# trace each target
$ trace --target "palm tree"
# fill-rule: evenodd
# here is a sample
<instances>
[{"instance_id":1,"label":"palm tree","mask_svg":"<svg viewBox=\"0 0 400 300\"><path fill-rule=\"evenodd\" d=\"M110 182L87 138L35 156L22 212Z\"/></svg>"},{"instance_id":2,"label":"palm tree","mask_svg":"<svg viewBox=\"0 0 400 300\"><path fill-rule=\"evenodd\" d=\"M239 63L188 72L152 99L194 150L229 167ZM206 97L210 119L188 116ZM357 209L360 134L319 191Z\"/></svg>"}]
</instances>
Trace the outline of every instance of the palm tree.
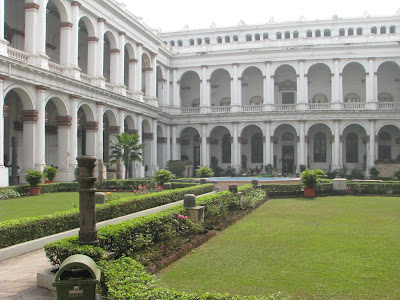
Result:
<instances>
[{"instance_id":1,"label":"palm tree","mask_svg":"<svg viewBox=\"0 0 400 300\"><path fill-rule=\"evenodd\" d=\"M109 140L112 144L111 146L110 163L111 165L115 163L119 164L119 163L123 162L126 168L125 173L125 178L128 178L129 167L131 162L137 161L142 162L142 153L139 151L144 148L145 145L143 144L138 145L139 141L139 135L135 134L129 134L124 132L115 136L117 141Z\"/></svg>"}]
</instances>

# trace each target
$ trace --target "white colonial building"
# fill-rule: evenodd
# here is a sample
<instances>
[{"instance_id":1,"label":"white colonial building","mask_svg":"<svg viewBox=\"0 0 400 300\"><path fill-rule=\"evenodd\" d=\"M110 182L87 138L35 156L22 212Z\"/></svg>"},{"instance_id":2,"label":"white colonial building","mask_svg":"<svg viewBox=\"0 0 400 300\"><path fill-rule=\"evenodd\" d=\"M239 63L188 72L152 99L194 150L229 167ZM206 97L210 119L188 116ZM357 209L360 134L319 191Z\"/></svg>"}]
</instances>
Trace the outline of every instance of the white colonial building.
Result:
<instances>
[{"instance_id":1,"label":"white colonial building","mask_svg":"<svg viewBox=\"0 0 400 300\"><path fill-rule=\"evenodd\" d=\"M238 170L273 165L277 173L297 173L301 165L327 170L347 167L367 170L378 161L400 161L400 12L393 16L375 17L365 15L361 18L290 22L247 25L241 21L238 26L197 30L184 29L178 32L160 33L143 24L141 20L122 8L114 0L0 0L0 110L4 111L0 126L0 185L7 185L10 173L17 173L17 165L23 170L42 169L46 165L58 166L59 172L58 181L73 181L77 155L94 155L104 163L106 169L116 168L108 165L110 141L117 134L125 131L139 133L141 141L146 144L143 163L134 165L133 176L152 175L170 160L188 159L193 166L206 165L225 169L230 166Z\"/></svg>"}]
</instances>

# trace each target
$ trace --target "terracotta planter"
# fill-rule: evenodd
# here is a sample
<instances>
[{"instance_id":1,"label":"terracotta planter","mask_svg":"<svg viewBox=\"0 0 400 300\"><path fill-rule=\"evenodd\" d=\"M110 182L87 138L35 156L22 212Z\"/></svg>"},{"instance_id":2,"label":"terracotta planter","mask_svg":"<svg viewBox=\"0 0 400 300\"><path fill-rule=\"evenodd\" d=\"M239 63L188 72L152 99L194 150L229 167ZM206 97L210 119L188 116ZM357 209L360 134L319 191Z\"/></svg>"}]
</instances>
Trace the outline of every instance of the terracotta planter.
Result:
<instances>
[{"instance_id":1,"label":"terracotta planter","mask_svg":"<svg viewBox=\"0 0 400 300\"><path fill-rule=\"evenodd\" d=\"M41 187L30 187L30 195L35 196L40 195Z\"/></svg>"},{"instance_id":2,"label":"terracotta planter","mask_svg":"<svg viewBox=\"0 0 400 300\"><path fill-rule=\"evenodd\" d=\"M47 184L52 183L54 183L54 180L45 180L46 185Z\"/></svg>"},{"instance_id":3,"label":"terracotta planter","mask_svg":"<svg viewBox=\"0 0 400 300\"><path fill-rule=\"evenodd\" d=\"M310 188L304 187L303 192L304 190L304 197L315 197L315 191L316 189L314 188Z\"/></svg>"}]
</instances>

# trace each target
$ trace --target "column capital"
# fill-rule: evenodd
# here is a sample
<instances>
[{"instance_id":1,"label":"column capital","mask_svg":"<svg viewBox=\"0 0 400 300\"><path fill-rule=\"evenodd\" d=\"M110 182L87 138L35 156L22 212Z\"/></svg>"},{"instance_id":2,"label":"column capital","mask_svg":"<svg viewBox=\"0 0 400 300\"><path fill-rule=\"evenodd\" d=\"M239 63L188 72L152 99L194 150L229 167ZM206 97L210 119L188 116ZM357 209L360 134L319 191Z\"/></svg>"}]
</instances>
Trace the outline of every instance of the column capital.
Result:
<instances>
[{"instance_id":1,"label":"column capital","mask_svg":"<svg viewBox=\"0 0 400 300\"><path fill-rule=\"evenodd\" d=\"M106 104L103 102L98 101L100 102L96 102L96 106L103 106Z\"/></svg>"},{"instance_id":2,"label":"column capital","mask_svg":"<svg viewBox=\"0 0 400 300\"><path fill-rule=\"evenodd\" d=\"M264 123L267 124L271 124L273 122L270 120L265 120Z\"/></svg>"},{"instance_id":3,"label":"column capital","mask_svg":"<svg viewBox=\"0 0 400 300\"><path fill-rule=\"evenodd\" d=\"M153 59L159 55L156 53L152 53L150 54L152 59Z\"/></svg>"},{"instance_id":4,"label":"column capital","mask_svg":"<svg viewBox=\"0 0 400 300\"><path fill-rule=\"evenodd\" d=\"M264 64L272 64L272 61L265 61Z\"/></svg>"},{"instance_id":5,"label":"column capital","mask_svg":"<svg viewBox=\"0 0 400 300\"><path fill-rule=\"evenodd\" d=\"M82 97L80 95L72 94L70 94L69 97L71 99L79 99Z\"/></svg>"},{"instance_id":6,"label":"column capital","mask_svg":"<svg viewBox=\"0 0 400 300\"><path fill-rule=\"evenodd\" d=\"M373 119L368 119L369 122L375 122L377 120Z\"/></svg>"},{"instance_id":7,"label":"column capital","mask_svg":"<svg viewBox=\"0 0 400 300\"><path fill-rule=\"evenodd\" d=\"M209 65L201 65L201 68L206 68L207 70L208 66Z\"/></svg>"},{"instance_id":8,"label":"column capital","mask_svg":"<svg viewBox=\"0 0 400 300\"><path fill-rule=\"evenodd\" d=\"M98 129L98 122L94 121L89 121L84 124L85 129L88 131L97 131Z\"/></svg>"},{"instance_id":9,"label":"column capital","mask_svg":"<svg viewBox=\"0 0 400 300\"><path fill-rule=\"evenodd\" d=\"M71 28L73 27L73 23L67 22L61 22L60 24L60 28Z\"/></svg>"},{"instance_id":10,"label":"column capital","mask_svg":"<svg viewBox=\"0 0 400 300\"><path fill-rule=\"evenodd\" d=\"M334 62L339 61L341 60L338 58L333 58L333 60Z\"/></svg>"},{"instance_id":11,"label":"column capital","mask_svg":"<svg viewBox=\"0 0 400 300\"><path fill-rule=\"evenodd\" d=\"M341 121L342 120L336 119L332 120L336 123L337 121L337 123Z\"/></svg>"},{"instance_id":12,"label":"column capital","mask_svg":"<svg viewBox=\"0 0 400 300\"><path fill-rule=\"evenodd\" d=\"M234 125L236 125L240 123L236 121L235 121L231 123Z\"/></svg>"},{"instance_id":13,"label":"column capital","mask_svg":"<svg viewBox=\"0 0 400 300\"><path fill-rule=\"evenodd\" d=\"M118 111L123 112L127 110L123 108L118 108Z\"/></svg>"},{"instance_id":14,"label":"column capital","mask_svg":"<svg viewBox=\"0 0 400 300\"><path fill-rule=\"evenodd\" d=\"M57 117L56 118L57 123L56 126L59 127L71 127L72 123L72 117L68 116L59 116Z\"/></svg>"},{"instance_id":15,"label":"column capital","mask_svg":"<svg viewBox=\"0 0 400 300\"><path fill-rule=\"evenodd\" d=\"M3 117L7 117L8 114L7 111L8 106L7 105L3 105Z\"/></svg>"},{"instance_id":16,"label":"column capital","mask_svg":"<svg viewBox=\"0 0 400 300\"><path fill-rule=\"evenodd\" d=\"M39 91L45 91L49 89L49 87L42 85L36 85L36 90Z\"/></svg>"},{"instance_id":17,"label":"column capital","mask_svg":"<svg viewBox=\"0 0 400 300\"><path fill-rule=\"evenodd\" d=\"M305 63L305 59L300 59L302 60L298 60L299 63Z\"/></svg>"},{"instance_id":18,"label":"column capital","mask_svg":"<svg viewBox=\"0 0 400 300\"><path fill-rule=\"evenodd\" d=\"M172 71L178 71L178 68L171 68Z\"/></svg>"},{"instance_id":19,"label":"column capital","mask_svg":"<svg viewBox=\"0 0 400 300\"><path fill-rule=\"evenodd\" d=\"M119 34L119 36L126 36L126 32L120 31Z\"/></svg>"},{"instance_id":20,"label":"column capital","mask_svg":"<svg viewBox=\"0 0 400 300\"><path fill-rule=\"evenodd\" d=\"M4 80L9 79L9 76L5 74L0 74L0 80Z\"/></svg>"},{"instance_id":21,"label":"column capital","mask_svg":"<svg viewBox=\"0 0 400 300\"><path fill-rule=\"evenodd\" d=\"M121 52L119 49L115 48L114 49L110 49L110 54L114 54L117 53L117 54Z\"/></svg>"},{"instance_id":22,"label":"column capital","mask_svg":"<svg viewBox=\"0 0 400 300\"><path fill-rule=\"evenodd\" d=\"M99 18L96 20L100 23L106 23L106 20L103 18Z\"/></svg>"},{"instance_id":23,"label":"column capital","mask_svg":"<svg viewBox=\"0 0 400 300\"><path fill-rule=\"evenodd\" d=\"M209 123L200 123L200 125L205 126L209 125L207 124Z\"/></svg>"},{"instance_id":24,"label":"column capital","mask_svg":"<svg viewBox=\"0 0 400 300\"><path fill-rule=\"evenodd\" d=\"M137 111L136 116L143 116L143 113L138 112Z\"/></svg>"},{"instance_id":25,"label":"column capital","mask_svg":"<svg viewBox=\"0 0 400 300\"><path fill-rule=\"evenodd\" d=\"M38 114L40 113L36 110L23 110L25 111L21 111L21 121L24 122L31 122L36 123L38 119Z\"/></svg>"},{"instance_id":26,"label":"column capital","mask_svg":"<svg viewBox=\"0 0 400 300\"><path fill-rule=\"evenodd\" d=\"M152 117L152 120L155 121L159 120L160 119L156 117Z\"/></svg>"},{"instance_id":27,"label":"column capital","mask_svg":"<svg viewBox=\"0 0 400 300\"><path fill-rule=\"evenodd\" d=\"M177 124L170 124L170 126L177 126Z\"/></svg>"},{"instance_id":28,"label":"column capital","mask_svg":"<svg viewBox=\"0 0 400 300\"><path fill-rule=\"evenodd\" d=\"M141 43L137 43L136 46L138 47L142 47L144 45Z\"/></svg>"},{"instance_id":29,"label":"column capital","mask_svg":"<svg viewBox=\"0 0 400 300\"><path fill-rule=\"evenodd\" d=\"M366 59L371 60L375 60L375 58L373 57L369 57Z\"/></svg>"},{"instance_id":30,"label":"column capital","mask_svg":"<svg viewBox=\"0 0 400 300\"><path fill-rule=\"evenodd\" d=\"M131 63L136 63L139 61L136 59L129 59L128 62Z\"/></svg>"},{"instance_id":31,"label":"column capital","mask_svg":"<svg viewBox=\"0 0 400 300\"><path fill-rule=\"evenodd\" d=\"M72 6L76 6L80 8L82 7L82 4L80 2L76 1L72 1L71 4Z\"/></svg>"},{"instance_id":32,"label":"column capital","mask_svg":"<svg viewBox=\"0 0 400 300\"><path fill-rule=\"evenodd\" d=\"M142 135L142 139L145 140L153 140L154 138L154 133L148 132L147 133L143 133Z\"/></svg>"},{"instance_id":33,"label":"column capital","mask_svg":"<svg viewBox=\"0 0 400 300\"><path fill-rule=\"evenodd\" d=\"M87 40L89 42L98 42L99 40L99 38L95 37L88 37Z\"/></svg>"},{"instance_id":34,"label":"column capital","mask_svg":"<svg viewBox=\"0 0 400 300\"><path fill-rule=\"evenodd\" d=\"M120 131L120 126L109 126L108 131L110 134L118 134Z\"/></svg>"},{"instance_id":35,"label":"column capital","mask_svg":"<svg viewBox=\"0 0 400 300\"><path fill-rule=\"evenodd\" d=\"M238 67L239 65L239 63L233 63L232 66L234 66Z\"/></svg>"},{"instance_id":36,"label":"column capital","mask_svg":"<svg viewBox=\"0 0 400 300\"><path fill-rule=\"evenodd\" d=\"M25 10L29 9L38 10L40 7L41 6L35 3L26 3L25 5L24 3L24 8Z\"/></svg>"},{"instance_id":37,"label":"column capital","mask_svg":"<svg viewBox=\"0 0 400 300\"><path fill-rule=\"evenodd\" d=\"M142 70L146 72L153 71L153 68L143 68Z\"/></svg>"},{"instance_id":38,"label":"column capital","mask_svg":"<svg viewBox=\"0 0 400 300\"><path fill-rule=\"evenodd\" d=\"M129 135L134 134L138 134L138 130L136 129L129 129L125 131L127 132L125 133L131 134Z\"/></svg>"}]
</instances>

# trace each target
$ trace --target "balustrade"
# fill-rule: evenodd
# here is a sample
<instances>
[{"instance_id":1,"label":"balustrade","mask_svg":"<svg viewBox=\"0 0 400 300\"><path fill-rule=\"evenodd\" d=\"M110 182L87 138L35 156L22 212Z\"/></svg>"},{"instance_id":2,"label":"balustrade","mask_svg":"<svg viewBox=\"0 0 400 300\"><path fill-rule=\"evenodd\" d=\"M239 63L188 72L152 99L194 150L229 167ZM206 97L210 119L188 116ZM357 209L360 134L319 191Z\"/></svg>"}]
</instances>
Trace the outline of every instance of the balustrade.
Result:
<instances>
[{"instance_id":1,"label":"balustrade","mask_svg":"<svg viewBox=\"0 0 400 300\"><path fill-rule=\"evenodd\" d=\"M25 63L27 63L28 59L28 54L22 51L18 50L14 48L8 47L7 52L9 57Z\"/></svg>"}]
</instances>

